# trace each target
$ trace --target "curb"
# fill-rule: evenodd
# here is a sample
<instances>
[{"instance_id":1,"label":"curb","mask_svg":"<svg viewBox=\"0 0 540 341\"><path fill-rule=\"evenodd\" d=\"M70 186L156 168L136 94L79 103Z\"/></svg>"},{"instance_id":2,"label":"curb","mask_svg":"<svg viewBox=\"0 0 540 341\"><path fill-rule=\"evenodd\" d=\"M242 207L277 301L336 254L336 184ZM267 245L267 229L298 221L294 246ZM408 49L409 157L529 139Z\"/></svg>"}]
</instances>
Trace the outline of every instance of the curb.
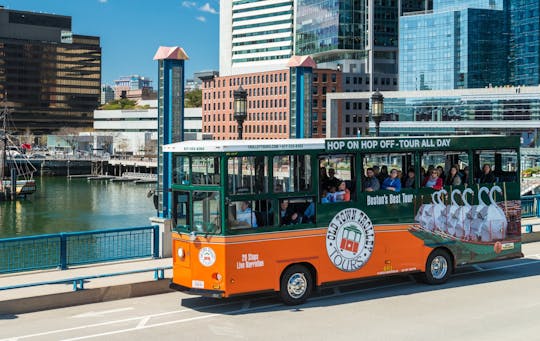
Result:
<instances>
[{"instance_id":1,"label":"curb","mask_svg":"<svg viewBox=\"0 0 540 341\"><path fill-rule=\"evenodd\" d=\"M536 232L522 233L521 237L522 243L527 243L536 242L540 241L540 231L538 232Z\"/></svg>"},{"instance_id":2,"label":"curb","mask_svg":"<svg viewBox=\"0 0 540 341\"><path fill-rule=\"evenodd\" d=\"M163 279L149 281L90 289L81 290L49 295L37 296L13 299L12 300L0 301L0 314L9 315L20 314L53 309L63 308L72 306L111 301L129 298L153 295L173 292L175 291L169 288L170 279Z\"/></svg>"}]
</instances>

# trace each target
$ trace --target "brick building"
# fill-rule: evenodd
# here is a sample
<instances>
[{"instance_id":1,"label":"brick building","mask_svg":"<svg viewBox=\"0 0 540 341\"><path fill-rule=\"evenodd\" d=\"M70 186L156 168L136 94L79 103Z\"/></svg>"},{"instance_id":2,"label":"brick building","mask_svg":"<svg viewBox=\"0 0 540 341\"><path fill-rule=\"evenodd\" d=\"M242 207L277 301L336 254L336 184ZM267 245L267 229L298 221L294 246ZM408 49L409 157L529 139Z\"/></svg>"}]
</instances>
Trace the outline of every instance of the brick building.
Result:
<instances>
[{"instance_id":1,"label":"brick building","mask_svg":"<svg viewBox=\"0 0 540 341\"><path fill-rule=\"evenodd\" d=\"M281 70L222 77L209 76L203 78L202 97L203 106L202 110L203 128L203 133L211 133L214 139L222 140L229 139L237 139L237 124L233 116L233 91L241 87L247 91L247 118L244 124L244 129L243 133L244 139L272 139L289 137L289 92L290 69Z\"/></svg>"}]
</instances>

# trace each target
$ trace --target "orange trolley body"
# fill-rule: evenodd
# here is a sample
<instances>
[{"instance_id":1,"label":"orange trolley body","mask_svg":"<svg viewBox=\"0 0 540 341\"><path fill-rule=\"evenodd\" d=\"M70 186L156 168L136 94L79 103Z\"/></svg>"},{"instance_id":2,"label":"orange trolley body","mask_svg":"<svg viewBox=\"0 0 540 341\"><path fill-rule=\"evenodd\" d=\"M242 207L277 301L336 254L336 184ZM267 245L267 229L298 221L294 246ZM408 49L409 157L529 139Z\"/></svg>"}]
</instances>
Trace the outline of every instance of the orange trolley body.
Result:
<instances>
[{"instance_id":1,"label":"orange trolley body","mask_svg":"<svg viewBox=\"0 0 540 341\"><path fill-rule=\"evenodd\" d=\"M425 282L432 284L444 283L456 266L502 259L521 257L521 212L519 188L519 138L495 136L468 136L462 137L375 138L344 140L190 141L165 146L164 151L173 153L174 165L171 193L173 229L172 233L173 273L171 288L194 294L219 297L269 291L278 291L286 304L302 303L315 287L336 282L387 275L418 273ZM392 167L401 167L403 173L416 172L415 185L396 192L383 189L371 192L361 184L374 163L385 163ZM458 163L473 169L461 185L435 189L422 187L420 173L427 162L437 162L442 165ZM481 183L481 162L492 160L494 172L493 183ZM346 188L350 193L350 200L344 201L338 193ZM332 184L334 172L342 179Z\"/></svg>"},{"instance_id":2,"label":"orange trolley body","mask_svg":"<svg viewBox=\"0 0 540 341\"><path fill-rule=\"evenodd\" d=\"M286 268L294 264L302 264L308 267L312 273L317 286L333 282L389 274L420 271L424 271L426 259L432 249L424 246L423 242L409 233L406 226L391 225L375 227L376 242L370 258L366 265L357 271L344 271L336 267L331 261L326 251L325 241L327 228L323 228L226 237L219 236L205 237L198 236L193 242L188 234L173 233L173 249L175 256L173 260L173 283L186 291L197 294L206 294L217 297L226 297L253 292L272 291L280 291L280 277ZM199 261L207 248L211 248L215 254L215 260L208 266ZM184 258L178 258L178 248L183 250Z\"/></svg>"}]
</instances>

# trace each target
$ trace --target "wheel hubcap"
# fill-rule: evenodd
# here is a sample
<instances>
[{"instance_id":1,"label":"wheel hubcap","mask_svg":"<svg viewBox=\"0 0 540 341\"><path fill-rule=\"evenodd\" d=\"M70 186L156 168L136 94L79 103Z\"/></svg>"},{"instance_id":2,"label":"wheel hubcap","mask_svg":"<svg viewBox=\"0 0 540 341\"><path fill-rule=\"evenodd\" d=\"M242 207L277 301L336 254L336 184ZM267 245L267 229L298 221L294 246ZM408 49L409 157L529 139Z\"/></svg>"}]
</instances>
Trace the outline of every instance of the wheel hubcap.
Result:
<instances>
[{"instance_id":1,"label":"wheel hubcap","mask_svg":"<svg viewBox=\"0 0 540 341\"><path fill-rule=\"evenodd\" d=\"M294 273L289 279L287 287L289 295L293 298L297 299L298 298L302 297L305 293L307 289L307 282L306 278L303 273Z\"/></svg>"},{"instance_id":2,"label":"wheel hubcap","mask_svg":"<svg viewBox=\"0 0 540 341\"><path fill-rule=\"evenodd\" d=\"M433 260L431 264L431 273L433 277L434 278L438 280L444 278L447 273L448 269L448 263L445 257L441 256L436 256Z\"/></svg>"}]
</instances>

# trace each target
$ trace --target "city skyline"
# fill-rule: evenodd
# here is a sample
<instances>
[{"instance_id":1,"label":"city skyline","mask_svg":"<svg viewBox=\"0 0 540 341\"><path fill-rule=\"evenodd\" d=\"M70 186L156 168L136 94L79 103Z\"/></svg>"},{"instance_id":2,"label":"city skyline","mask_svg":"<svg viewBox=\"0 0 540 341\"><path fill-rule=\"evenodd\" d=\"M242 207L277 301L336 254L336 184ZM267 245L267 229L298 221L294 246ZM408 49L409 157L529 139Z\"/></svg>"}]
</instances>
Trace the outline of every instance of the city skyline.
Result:
<instances>
[{"instance_id":1,"label":"city skyline","mask_svg":"<svg viewBox=\"0 0 540 341\"><path fill-rule=\"evenodd\" d=\"M127 75L138 74L157 81L158 71L156 63L152 58L157 48L162 45L179 46L183 47L190 58L186 65L186 74L189 79L194 72L205 70L217 70L219 63L218 53L219 37L219 0L187 1L161 0L160 7L148 2L134 2L126 0L80 0L75 2L56 0L3 0L0 5L8 9L71 16L73 31L79 34L97 36L101 37L102 55L102 83L113 85L115 80Z\"/></svg>"}]
</instances>

